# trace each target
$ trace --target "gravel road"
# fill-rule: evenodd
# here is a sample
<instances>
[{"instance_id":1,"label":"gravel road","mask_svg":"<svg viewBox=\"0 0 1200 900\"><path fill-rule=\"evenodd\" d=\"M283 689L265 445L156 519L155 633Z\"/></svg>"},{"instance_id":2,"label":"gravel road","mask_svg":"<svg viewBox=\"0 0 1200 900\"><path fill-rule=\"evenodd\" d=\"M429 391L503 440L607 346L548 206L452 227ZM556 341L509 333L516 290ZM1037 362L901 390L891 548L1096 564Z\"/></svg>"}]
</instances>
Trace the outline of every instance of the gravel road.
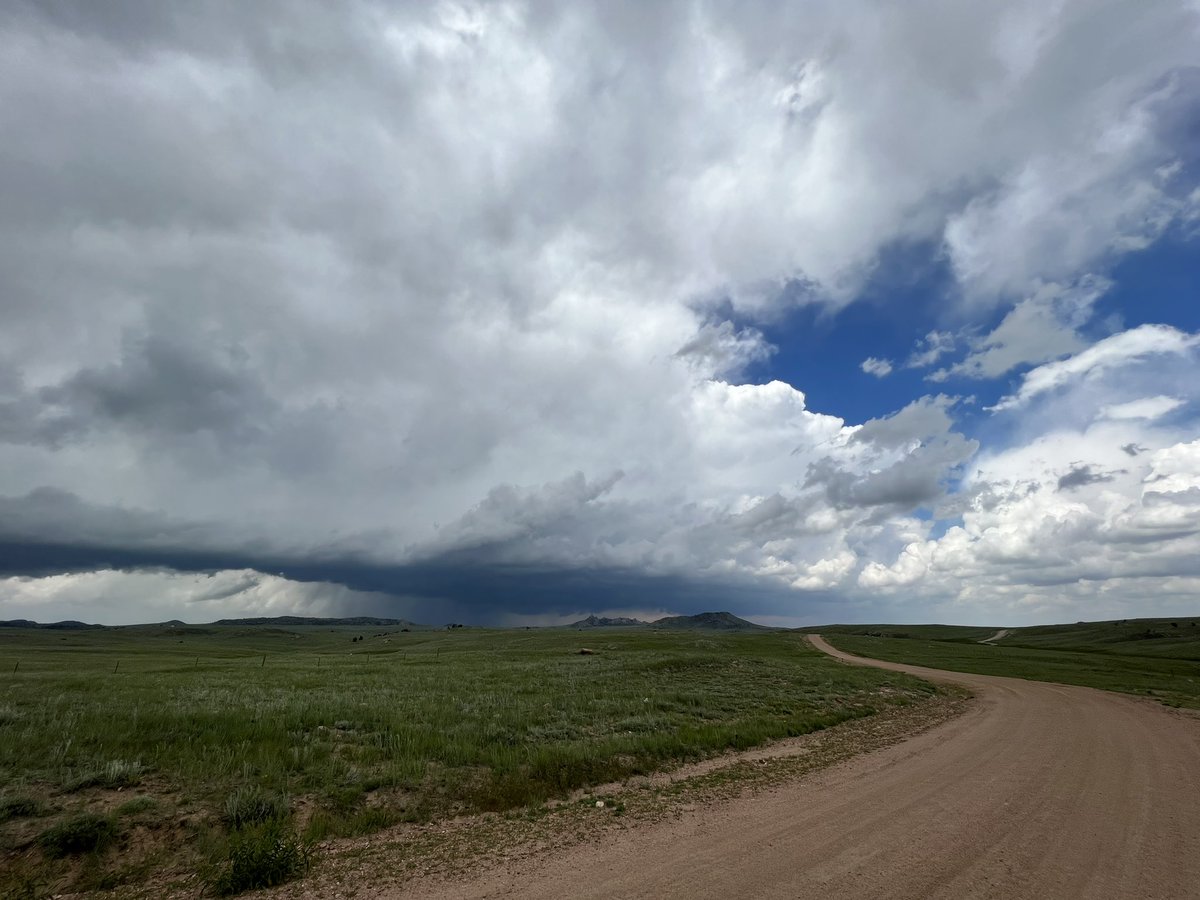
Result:
<instances>
[{"instance_id":1,"label":"gravel road","mask_svg":"<svg viewBox=\"0 0 1200 900\"><path fill-rule=\"evenodd\" d=\"M468 898L1143 898L1200 898L1200 719L1135 698L1084 688L987 676L945 672L849 657L813 635L815 646L842 659L966 685L980 698L965 715L904 742L788 784L769 794L704 809L677 821L635 828L549 858L524 860L471 881L438 885L437 896Z\"/></svg>"}]
</instances>

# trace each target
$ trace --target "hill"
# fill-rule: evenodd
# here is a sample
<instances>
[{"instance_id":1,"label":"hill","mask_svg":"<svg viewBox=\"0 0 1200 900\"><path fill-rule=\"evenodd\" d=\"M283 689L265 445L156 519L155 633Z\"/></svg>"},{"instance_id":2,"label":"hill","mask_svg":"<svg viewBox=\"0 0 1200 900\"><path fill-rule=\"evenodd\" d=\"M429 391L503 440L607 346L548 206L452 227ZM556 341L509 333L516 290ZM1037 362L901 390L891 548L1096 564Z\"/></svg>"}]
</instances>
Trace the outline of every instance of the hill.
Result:
<instances>
[{"instance_id":1,"label":"hill","mask_svg":"<svg viewBox=\"0 0 1200 900\"><path fill-rule=\"evenodd\" d=\"M1200 661L1200 615L1142 619L1129 619L1018 627L1009 628L998 644L1010 648L1020 647L1035 650L1055 650L1125 656L1172 658ZM805 627L797 630L826 634L973 644L992 636L1000 629L995 626L906 625L833 625Z\"/></svg>"},{"instance_id":2,"label":"hill","mask_svg":"<svg viewBox=\"0 0 1200 900\"><path fill-rule=\"evenodd\" d=\"M707 612L689 616L677 616L665 617L650 623L651 627L663 629L730 630L763 630L767 627L756 624L736 616L726 611L720 612Z\"/></svg>"},{"instance_id":3,"label":"hill","mask_svg":"<svg viewBox=\"0 0 1200 900\"><path fill-rule=\"evenodd\" d=\"M862 624L860 625L836 625L808 626L796 629L803 633L844 634L905 639L978 641L988 637L1000 630L1000 626L966 626L935 624L906 625L902 624Z\"/></svg>"},{"instance_id":4,"label":"hill","mask_svg":"<svg viewBox=\"0 0 1200 900\"><path fill-rule=\"evenodd\" d=\"M1011 628L994 640L987 630L953 626L832 626L804 631L819 631L837 648L873 658L950 670L1076 684L1156 698L1167 705L1200 708L1200 616L1129 619Z\"/></svg>"},{"instance_id":5,"label":"hill","mask_svg":"<svg viewBox=\"0 0 1200 900\"><path fill-rule=\"evenodd\" d=\"M636 627L678 630L717 630L728 631L751 630L766 630L766 626L758 625L727 612L705 612L693 615L668 616L649 622L629 617L600 617L593 615L572 623L566 627L575 629L611 627Z\"/></svg>"},{"instance_id":6,"label":"hill","mask_svg":"<svg viewBox=\"0 0 1200 900\"><path fill-rule=\"evenodd\" d=\"M619 627L644 626L649 623L639 619L628 617L598 617L594 615L590 615L584 619L572 623L567 627L574 628Z\"/></svg>"},{"instance_id":7,"label":"hill","mask_svg":"<svg viewBox=\"0 0 1200 900\"><path fill-rule=\"evenodd\" d=\"M223 626L272 626L276 627L293 626L336 626L359 627L418 627L411 622L401 619L365 616L324 618L320 617L285 616L259 617L232 619L222 619L211 624Z\"/></svg>"}]
</instances>

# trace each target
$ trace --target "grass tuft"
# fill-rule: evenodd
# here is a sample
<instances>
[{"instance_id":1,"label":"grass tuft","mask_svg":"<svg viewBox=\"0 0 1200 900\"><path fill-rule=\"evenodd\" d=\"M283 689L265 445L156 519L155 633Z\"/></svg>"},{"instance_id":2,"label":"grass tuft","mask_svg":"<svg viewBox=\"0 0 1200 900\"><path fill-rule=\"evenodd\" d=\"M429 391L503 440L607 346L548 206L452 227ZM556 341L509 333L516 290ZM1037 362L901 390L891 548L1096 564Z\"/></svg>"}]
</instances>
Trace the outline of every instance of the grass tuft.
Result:
<instances>
[{"instance_id":1,"label":"grass tuft","mask_svg":"<svg viewBox=\"0 0 1200 900\"><path fill-rule=\"evenodd\" d=\"M304 873L309 865L310 850L283 821L275 820L258 825L244 828L230 835L226 848L226 858L210 879L210 886L218 896L228 896L255 889L278 886Z\"/></svg>"},{"instance_id":2,"label":"grass tuft","mask_svg":"<svg viewBox=\"0 0 1200 900\"><path fill-rule=\"evenodd\" d=\"M363 808L350 812L340 812L329 810L318 810L309 821L304 834L307 841L316 842L332 838L353 837L371 834L404 822L427 822L428 816L419 808L409 809L380 806Z\"/></svg>"},{"instance_id":3,"label":"grass tuft","mask_svg":"<svg viewBox=\"0 0 1200 900\"><path fill-rule=\"evenodd\" d=\"M26 796L14 796L0 800L0 823L11 820L36 817L42 814L44 808L42 803L36 799Z\"/></svg>"},{"instance_id":4,"label":"grass tuft","mask_svg":"<svg viewBox=\"0 0 1200 900\"><path fill-rule=\"evenodd\" d=\"M139 761L111 760L96 768L92 769L65 785L65 789L69 792L77 791L93 787L100 787L114 790L137 786L145 769Z\"/></svg>"},{"instance_id":5,"label":"grass tuft","mask_svg":"<svg viewBox=\"0 0 1200 900\"><path fill-rule=\"evenodd\" d=\"M131 816L157 809L159 805L158 801L152 797L143 795L143 796L134 797L118 806L116 810L117 816Z\"/></svg>"},{"instance_id":6,"label":"grass tuft","mask_svg":"<svg viewBox=\"0 0 1200 900\"><path fill-rule=\"evenodd\" d=\"M257 786L239 788L228 796L223 806L221 818L226 827L234 830L265 823L286 820L290 814L290 807L287 798L281 795L265 791Z\"/></svg>"},{"instance_id":7,"label":"grass tuft","mask_svg":"<svg viewBox=\"0 0 1200 900\"><path fill-rule=\"evenodd\" d=\"M85 853L97 853L103 851L115 841L119 833L116 824L108 817L86 812L46 829L37 837L37 842L48 855L57 858Z\"/></svg>"}]
</instances>

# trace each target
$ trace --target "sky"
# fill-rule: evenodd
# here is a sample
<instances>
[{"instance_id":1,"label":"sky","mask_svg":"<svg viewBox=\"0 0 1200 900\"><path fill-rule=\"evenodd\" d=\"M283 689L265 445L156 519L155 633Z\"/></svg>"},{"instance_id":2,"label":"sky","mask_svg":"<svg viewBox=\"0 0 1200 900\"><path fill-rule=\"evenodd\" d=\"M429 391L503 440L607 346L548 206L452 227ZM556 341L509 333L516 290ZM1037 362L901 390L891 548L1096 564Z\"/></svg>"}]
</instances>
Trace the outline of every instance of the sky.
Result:
<instances>
[{"instance_id":1,"label":"sky","mask_svg":"<svg viewBox=\"0 0 1200 900\"><path fill-rule=\"evenodd\" d=\"M1005 625L1194 613L1200 604L1200 12L1195 0L676 2L207 2L7 0L0 12L0 619L124 623L272 615L385 615L434 624L544 625L597 613L643 617L724 609L768 625L933 621Z\"/></svg>"}]
</instances>

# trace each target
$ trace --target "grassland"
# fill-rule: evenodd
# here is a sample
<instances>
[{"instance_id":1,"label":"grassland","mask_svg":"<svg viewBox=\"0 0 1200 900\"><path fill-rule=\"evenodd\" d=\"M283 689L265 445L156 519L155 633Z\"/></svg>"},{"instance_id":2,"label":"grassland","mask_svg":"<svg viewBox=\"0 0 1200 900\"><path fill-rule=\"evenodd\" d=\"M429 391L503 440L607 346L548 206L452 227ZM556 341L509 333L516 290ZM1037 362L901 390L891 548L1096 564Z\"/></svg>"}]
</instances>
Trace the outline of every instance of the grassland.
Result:
<instances>
[{"instance_id":1,"label":"grassland","mask_svg":"<svg viewBox=\"0 0 1200 900\"><path fill-rule=\"evenodd\" d=\"M969 629L952 626L834 626L819 629L835 647L864 656L957 671L1017 677L1086 686L1153 697L1170 706L1200 708L1200 616L1189 618L1127 620L1018 628L993 645L978 642L996 632L995 628Z\"/></svg>"},{"instance_id":2,"label":"grassland","mask_svg":"<svg viewBox=\"0 0 1200 900\"><path fill-rule=\"evenodd\" d=\"M100 630L0 630L0 893L39 894L126 886L201 873L212 889L250 886L236 877L239 859L256 872L281 867L293 875L315 840L370 832L398 822L439 820L466 813L535 807L571 791L818 729L931 697L931 686L903 676L839 665L810 649L799 634L760 632L733 634L639 630L380 632L331 628L151 627Z\"/></svg>"}]
</instances>

